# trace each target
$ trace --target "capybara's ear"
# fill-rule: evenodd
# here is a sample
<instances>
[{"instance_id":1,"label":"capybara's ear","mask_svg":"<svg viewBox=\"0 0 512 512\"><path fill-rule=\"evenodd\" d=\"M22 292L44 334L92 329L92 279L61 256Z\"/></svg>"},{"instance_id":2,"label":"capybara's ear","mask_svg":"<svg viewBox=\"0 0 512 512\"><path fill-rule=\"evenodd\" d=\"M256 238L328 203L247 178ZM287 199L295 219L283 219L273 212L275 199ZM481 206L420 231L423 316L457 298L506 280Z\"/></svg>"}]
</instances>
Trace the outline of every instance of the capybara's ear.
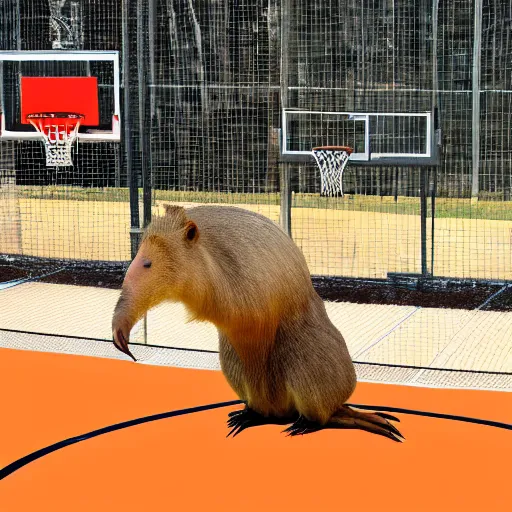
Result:
<instances>
[{"instance_id":1,"label":"capybara's ear","mask_svg":"<svg viewBox=\"0 0 512 512\"><path fill-rule=\"evenodd\" d=\"M199 232L197 226L194 222L189 220L186 224L185 227L185 237L188 241L192 242L192 241L196 242L199 236Z\"/></svg>"},{"instance_id":2,"label":"capybara's ear","mask_svg":"<svg viewBox=\"0 0 512 512\"><path fill-rule=\"evenodd\" d=\"M183 207L169 204L163 204L164 209L165 211L165 215L170 216L180 214L178 215L184 214L184 209Z\"/></svg>"}]
</instances>

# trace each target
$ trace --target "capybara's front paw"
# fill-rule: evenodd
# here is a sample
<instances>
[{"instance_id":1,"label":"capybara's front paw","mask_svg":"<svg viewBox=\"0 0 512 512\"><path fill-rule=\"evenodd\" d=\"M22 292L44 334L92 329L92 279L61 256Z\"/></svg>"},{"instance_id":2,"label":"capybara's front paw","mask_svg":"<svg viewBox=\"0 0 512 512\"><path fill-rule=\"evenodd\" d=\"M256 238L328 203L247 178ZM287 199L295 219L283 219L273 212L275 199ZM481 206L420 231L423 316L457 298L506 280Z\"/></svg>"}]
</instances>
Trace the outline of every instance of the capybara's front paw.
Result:
<instances>
[{"instance_id":1,"label":"capybara's front paw","mask_svg":"<svg viewBox=\"0 0 512 512\"><path fill-rule=\"evenodd\" d=\"M245 429L257 426L274 424L277 425L284 425L290 423L294 419L286 418L280 418L271 416L267 417L260 414L248 407L243 408L245 409L229 412L228 427L231 429L227 436L228 437L232 435L234 437L239 434Z\"/></svg>"}]
</instances>

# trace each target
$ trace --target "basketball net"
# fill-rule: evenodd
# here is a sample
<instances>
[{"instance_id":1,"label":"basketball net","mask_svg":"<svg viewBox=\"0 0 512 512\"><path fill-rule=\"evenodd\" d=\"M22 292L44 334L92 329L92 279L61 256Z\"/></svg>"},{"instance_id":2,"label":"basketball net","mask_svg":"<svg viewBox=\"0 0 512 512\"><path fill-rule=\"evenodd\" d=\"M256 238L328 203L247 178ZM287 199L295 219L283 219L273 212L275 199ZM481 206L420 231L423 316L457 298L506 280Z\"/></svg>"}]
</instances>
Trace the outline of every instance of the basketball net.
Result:
<instances>
[{"instance_id":1,"label":"basketball net","mask_svg":"<svg viewBox=\"0 0 512 512\"><path fill-rule=\"evenodd\" d=\"M77 138L79 127L84 116L80 114L72 113L36 113L27 115L27 119L42 136L45 147L46 155L46 165L50 167L59 167L72 166L72 148L73 144Z\"/></svg>"},{"instance_id":2,"label":"basketball net","mask_svg":"<svg viewBox=\"0 0 512 512\"><path fill-rule=\"evenodd\" d=\"M352 148L341 146L325 146L313 148L312 152L319 169L321 178L321 196L343 196L343 191L342 182L343 172L348 162L350 154L353 152Z\"/></svg>"}]
</instances>

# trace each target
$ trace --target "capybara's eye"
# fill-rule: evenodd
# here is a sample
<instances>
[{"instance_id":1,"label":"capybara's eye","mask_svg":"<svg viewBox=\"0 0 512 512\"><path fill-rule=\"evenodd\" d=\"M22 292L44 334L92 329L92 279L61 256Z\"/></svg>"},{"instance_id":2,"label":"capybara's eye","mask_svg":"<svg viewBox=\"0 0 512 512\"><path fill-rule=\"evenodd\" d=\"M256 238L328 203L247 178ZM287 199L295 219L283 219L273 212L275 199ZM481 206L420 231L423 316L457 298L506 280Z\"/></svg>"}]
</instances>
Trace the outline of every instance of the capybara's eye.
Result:
<instances>
[{"instance_id":1,"label":"capybara's eye","mask_svg":"<svg viewBox=\"0 0 512 512\"><path fill-rule=\"evenodd\" d=\"M152 264L152 262L148 260L144 260L143 266L146 268L150 268Z\"/></svg>"}]
</instances>

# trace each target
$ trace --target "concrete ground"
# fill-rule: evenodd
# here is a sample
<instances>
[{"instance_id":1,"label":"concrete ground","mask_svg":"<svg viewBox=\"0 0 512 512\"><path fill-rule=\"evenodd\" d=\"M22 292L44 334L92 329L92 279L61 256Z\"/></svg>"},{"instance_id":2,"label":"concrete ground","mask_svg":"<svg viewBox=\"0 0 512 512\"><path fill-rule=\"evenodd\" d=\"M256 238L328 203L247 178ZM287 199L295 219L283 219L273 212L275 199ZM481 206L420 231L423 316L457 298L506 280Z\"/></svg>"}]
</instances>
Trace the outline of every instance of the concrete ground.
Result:
<instances>
[{"instance_id":1,"label":"concrete ground","mask_svg":"<svg viewBox=\"0 0 512 512\"><path fill-rule=\"evenodd\" d=\"M352 357L355 361L493 372L512 372L512 313L381 305L327 302L326 307L331 319L346 339ZM29 282L0 290L0 328L65 336L77 336L110 340L112 313L119 294L118 290ZM188 322L186 313L181 305L166 303L149 312L147 319L147 343L151 345L195 349L218 350L216 329L210 323ZM144 324L141 320L132 330L131 341L144 344Z\"/></svg>"}]
</instances>

